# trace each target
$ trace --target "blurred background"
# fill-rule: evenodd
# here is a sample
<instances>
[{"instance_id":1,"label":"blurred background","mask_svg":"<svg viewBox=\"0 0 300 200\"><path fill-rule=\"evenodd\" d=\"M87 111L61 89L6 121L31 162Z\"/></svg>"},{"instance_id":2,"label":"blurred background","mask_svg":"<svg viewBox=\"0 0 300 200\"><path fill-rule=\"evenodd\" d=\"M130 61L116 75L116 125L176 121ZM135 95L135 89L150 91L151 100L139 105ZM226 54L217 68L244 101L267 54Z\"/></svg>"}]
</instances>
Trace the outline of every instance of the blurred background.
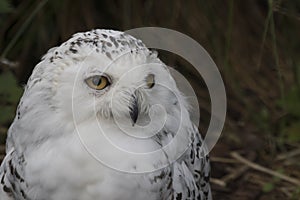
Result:
<instances>
[{"instance_id":1,"label":"blurred background","mask_svg":"<svg viewBox=\"0 0 300 200\"><path fill-rule=\"evenodd\" d=\"M1 160L4 155L4 147L7 130L14 117L16 108L24 86L34 67L49 48L56 46L69 38L76 32L99 28L123 30L146 26L157 26L177 30L195 39L207 50L219 68L225 83L228 101L228 108L226 122L221 138L211 153L212 177L211 183L214 199L268 199L300 199L300 7L300 0L280 0L192 0L188 1L172 0L157 1L153 0L82 0L0 0L0 144ZM201 77L197 77L189 63L175 55L159 51L162 60L182 73L191 83L198 96L201 112L200 129L204 134L210 121L210 100L206 86Z\"/></svg>"}]
</instances>

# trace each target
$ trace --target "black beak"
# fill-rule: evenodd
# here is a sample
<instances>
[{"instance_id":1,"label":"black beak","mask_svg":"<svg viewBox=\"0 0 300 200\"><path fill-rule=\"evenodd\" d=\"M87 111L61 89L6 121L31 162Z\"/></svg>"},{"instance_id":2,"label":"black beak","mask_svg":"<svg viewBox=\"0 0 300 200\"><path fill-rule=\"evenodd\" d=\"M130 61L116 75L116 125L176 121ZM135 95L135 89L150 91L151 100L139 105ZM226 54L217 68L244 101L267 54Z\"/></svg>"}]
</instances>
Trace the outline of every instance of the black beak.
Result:
<instances>
[{"instance_id":1,"label":"black beak","mask_svg":"<svg viewBox=\"0 0 300 200\"><path fill-rule=\"evenodd\" d=\"M136 96L134 95L132 95L132 102L129 108L129 113L132 120L132 126L134 126L137 120L139 112L138 104L138 100Z\"/></svg>"}]
</instances>

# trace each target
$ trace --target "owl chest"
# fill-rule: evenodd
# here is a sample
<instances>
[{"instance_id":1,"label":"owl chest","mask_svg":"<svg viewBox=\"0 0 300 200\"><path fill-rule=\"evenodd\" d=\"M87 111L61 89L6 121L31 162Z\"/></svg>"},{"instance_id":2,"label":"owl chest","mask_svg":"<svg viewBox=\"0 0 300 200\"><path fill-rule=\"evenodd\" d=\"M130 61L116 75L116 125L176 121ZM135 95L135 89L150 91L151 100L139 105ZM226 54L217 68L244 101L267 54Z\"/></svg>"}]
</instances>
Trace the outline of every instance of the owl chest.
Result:
<instances>
[{"instance_id":1,"label":"owl chest","mask_svg":"<svg viewBox=\"0 0 300 200\"><path fill-rule=\"evenodd\" d=\"M38 184L32 184L36 186L30 189L35 192L31 196L40 199L59 199L74 200L79 199L92 200L96 199L113 200L135 200L146 199L148 200L165 199L161 197L168 195L167 194L166 186L171 186L171 179L162 175L168 172L157 172L150 174L130 174L118 172L110 169L98 168L88 170L86 169L78 169L77 172L70 172L74 170L68 170L53 172L52 173L50 168L48 172L52 174Z\"/></svg>"},{"instance_id":2,"label":"owl chest","mask_svg":"<svg viewBox=\"0 0 300 200\"><path fill-rule=\"evenodd\" d=\"M56 148L50 150L46 147L40 149L30 156L27 160L26 174L28 178L29 192L29 196L35 199L64 199L68 200L83 199L87 200L98 199L113 200L122 199L126 200L143 199L163 199L162 196L166 195L166 185L171 185L171 176L169 168L165 168L155 172L142 174L127 173L119 171L108 166L96 159L83 147L78 148L77 144L62 145L64 142L56 143ZM41 158L39 161L35 158ZM44 151L48 149L48 153Z\"/></svg>"}]
</instances>

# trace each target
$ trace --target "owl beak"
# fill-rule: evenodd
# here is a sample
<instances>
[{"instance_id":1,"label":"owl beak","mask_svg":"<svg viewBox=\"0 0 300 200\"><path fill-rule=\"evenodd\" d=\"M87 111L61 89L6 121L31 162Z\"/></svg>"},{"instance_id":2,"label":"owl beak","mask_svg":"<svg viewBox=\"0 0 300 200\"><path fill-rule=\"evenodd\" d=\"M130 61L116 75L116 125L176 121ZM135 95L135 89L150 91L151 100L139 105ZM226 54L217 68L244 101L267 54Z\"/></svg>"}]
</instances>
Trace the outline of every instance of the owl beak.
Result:
<instances>
[{"instance_id":1,"label":"owl beak","mask_svg":"<svg viewBox=\"0 0 300 200\"><path fill-rule=\"evenodd\" d=\"M132 102L129 108L129 113L132 120L132 126L134 126L137 120L139 112L138 104L138 100L136 96L134 95L132 95Z\"/></svg>"}]
</instances>

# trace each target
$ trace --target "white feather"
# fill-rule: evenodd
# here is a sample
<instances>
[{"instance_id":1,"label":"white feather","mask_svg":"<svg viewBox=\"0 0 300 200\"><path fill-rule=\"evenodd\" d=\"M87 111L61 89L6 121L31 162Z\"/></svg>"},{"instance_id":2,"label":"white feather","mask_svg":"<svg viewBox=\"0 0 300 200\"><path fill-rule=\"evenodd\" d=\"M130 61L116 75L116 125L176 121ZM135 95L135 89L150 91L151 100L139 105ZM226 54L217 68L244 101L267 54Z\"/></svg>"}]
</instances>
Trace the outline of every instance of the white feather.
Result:
<instances>
[{"instance_id":1,"label":"white feather","mask_svg":"<svg viewBox=\"0 0 300 200\"><path fill-rule=\"evenodd\" d=\"M52 200L62 199L67 200L82 199L86 200L99 199L111 200L172 199L211 199L210 189L208 180L209 174L209 167L208 158L202 156L205 152L200 135L190 119L185 99L177 87L165 64L158 59L156 54L147 49L141 41L121 32L108 30L94 30L89 32L76 34L69 40L58 47L50 49L39 64L35 68L28 82L18 108L16 117L8 132L7 145L7 155L0 168L0 200L12 200L43 199ZM111 83L107 88L97 91L89 87L84 80L95 75L106 75ZM133 128L129 113L133 94L137 99L140 114L137 123ZM147 88L146 78L149 74L153 74L155 78L155 85L152 89ZM132 137L137 136L149 137L146 140ZM158 152L154 154L145 154L148 152ZM159 129L158 134L151 137ZM146 127L140 127L144 122ZM156 104L161 106L155 109ZM147 173L136 173L143 171ZM128 131L129 135L123 132Z\"/></svg>"}]
</instances>

